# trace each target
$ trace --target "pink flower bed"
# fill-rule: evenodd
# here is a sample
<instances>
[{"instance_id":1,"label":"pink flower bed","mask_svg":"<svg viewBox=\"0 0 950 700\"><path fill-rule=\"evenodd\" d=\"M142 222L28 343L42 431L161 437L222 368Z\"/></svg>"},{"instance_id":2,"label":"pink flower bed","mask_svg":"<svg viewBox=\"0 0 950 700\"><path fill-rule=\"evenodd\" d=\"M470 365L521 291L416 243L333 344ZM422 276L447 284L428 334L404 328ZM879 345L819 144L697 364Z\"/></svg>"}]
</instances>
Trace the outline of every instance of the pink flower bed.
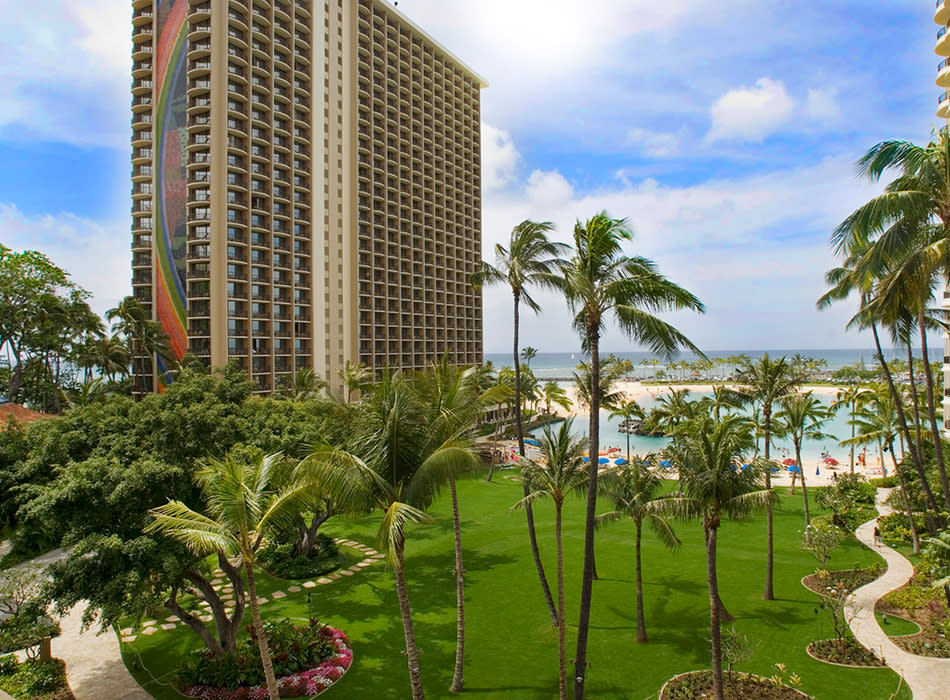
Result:
<instances>
[{"instance_id":1,"label":"pink flower bed","mask_svg":"<svg viewBox=\"0 0 950 700\"><path fill-rule=\"evenodd\" d=\"M278 678L277 683L280 696L290 698L307 695L312 696L318 695L342 678L351 665L354 656L348 640L342 631L326 626L322 632L329 635L336 651L332 657L324 661L315 668ZM185 696L205 700L267 700L268 694L265 686L242 687L231 689L208 686L192 686L185 691Z\"/></svg>"}]
</instances>

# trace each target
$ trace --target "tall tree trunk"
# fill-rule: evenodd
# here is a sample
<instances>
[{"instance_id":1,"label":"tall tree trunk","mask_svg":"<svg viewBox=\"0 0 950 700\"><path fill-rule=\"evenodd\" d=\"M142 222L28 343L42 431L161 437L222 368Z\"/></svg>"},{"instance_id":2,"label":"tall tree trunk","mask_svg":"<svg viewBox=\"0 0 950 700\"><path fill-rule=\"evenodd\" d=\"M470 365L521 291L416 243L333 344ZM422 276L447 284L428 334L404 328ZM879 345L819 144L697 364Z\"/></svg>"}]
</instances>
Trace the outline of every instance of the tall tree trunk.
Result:
<instances>
[{"instance_id":1,"label":"tall tree trunk","mask_svg":"<svg viewBox=\"0 0 950 700\"><path fill-rule=\"evenodd\" d=\"M635 547L636 565L637 625L637 634L636 638L637 642L645 643L649 640L646 632L643 599L642 572L641 547L642 531L642 522L638 520L636 523L636 536Z\"/></svg>"},{"instance_id":2,"label":"tall tree trunk","mask_svg":"<svg viewBox=\"0 0 950 700\"><path fill-rule=\"evenodd\" d=\"M591 358L591 410L589 426L589 453L586 515L585 520L584 559L577 644L575 662L574 700L583 700L587 667L587 651L594 570L594 533L596 522L596 506L599 457L600 364L599 357L599 321L595 324L589 323L587 328L588 346Z\"/></svg>"},{"instance_id":3,"label":"tall tree trunk","mask_svg":"<svg viewBox=\"0 0 950 700\"><path fill-rule=\"evenodd\" d=\"M928 415L933 438L936 457L936 463L944 499L946 510L950 513L950 485L945 466L942 445L942 436L937 424L934 385L929 357L924 314L922 307L918 314L918 324L920 331L927 397Z\"/></svg>"},{"instance_id":4,"label":"tall tree trunk","mask_svg":"<svg viewBox=\"0 0 950 700\"><path fill-rule=\"evenodd\" d=\"M910 368L909 375L909 390L913 412L914 428L914 433L916 440L916 448L919 454L923 455L919 401L916 386L916 382L913 369L913 359L914 361L910 336L906 337L906 347L908 359L908 364Z\"/></svg>"},{"instance_id":5,"label":"tall tree trunk","mask_svg":"<svg viewBox=\"0 0 950 700\"><path fill-rule=\"evenodd\" d=\"M407 660L409 671L412 696L413 700L424 700L424 696L418 650L415 637L410 605L404 571L404 542L399 541L395 545L396 560L394 570L396 581L397 594L404 632Z\"/></svg>"},{"instance_id":6,"label":"tall tree trunk","mask_svg":"<svg viewBox=\"0 0 950 700\"><path fill-rule=\"evenodd\" d=\"M856 432L856 427L854 423L856 410L856 398L853 398L851 402L851 439L854 440ZM850 446L850 471L853 475L855 464L855 444L853 441Z\"/></svg>"},{"instance_id":7,"label":"tall tree trunk","mask_svg":"<svg viewBox=\"0 0 950 700\"><path fill-rule=\"evenodd\" d=\"M297 524L298 534L298 539L295 545L295 556L300 557L306 557L311 553L315 545L319 529L332 515L332 512L315 510L312 516L311 522L308 526L301 515Z\"/></svg>"},{"instance_id":8,"label":"tall tree trunk","mask_svg":"<svg viewBox=\"0 0 950 700\"><path fill-rule=\"evenodd\" d=\"M765 586L763 594L763 600L774 600L773 578L774 562L774 547L773 536L774 528L772 503L770 499L767 505L766 511L767 519L767 565ZM770 456L771 422L771 402L763 401L763 427L764 449L764 459L768 463ZM766 489L771 489L771 465L767 465L765 473L766 479Z\"/></svg>"},{"instance_id":9,"label":"tall tree trunk","mask_svg":"<svg viewBox=\"0 0 950 700\"><path fill-rule=\"evenodd\" d=\"M455 693L463 692L464 684L465 613L463 554L462 550L460 521L457 490L454 477L450 483L453 514L453 525L455 556L455 569L457 604L457 635L454 673L450 687L450 692Z\"/></svg>"},{"instance_id":10,"label":"tall tree trunk","mask_svg":"<svg viewBox=\"0 0 950 700\"><path fill-rule=\"evenodd\" d=\"M881 367L894 402L899 424L919 478L923 492L929 508L936 512L940 511L939 507L928 482L920 454L915 447L911 439L901 396L897 390L889 368L884 357L876 324L872 323L871 327L876 349Z\"/></svg>"},{"instance_id":11,"label":"tall tree trunk","mask_svg":"<svg viewBox=\"0 0 950 700\"><path fill-rule=\"evenodd\" d=\"M520 290L513 290L514 306L513 354L515 377L515 407L516 429L520 458L524 459L525 453L521 405L521 379L519 355ZM557 625L557 611L544 569L538 545L533 514L533 506L527 502L525 509L529 535L530 546L545 600L553 624ZM527 482L523 482L523 491L526 498L530 493Z\"/></svg>"},{"instance_id":12,"label":"tall tree trunk","mask_svg":"<svg viewBox=\"0 0 950 700\"><path fill-rule=\"evenodd\" d=\"M806 530L810 525L810 518L806 482L805 473L801 458L800 445L800 440L796 439L794 442L796 457L798 467L801 471L801 483L803 500L804 514Z\"/></svg>"},{"instance_id":13,"label":"tall tree trunk","mask_svg":"<svg viewBox=\"0 0 950 700\"><path fill-rule=\"evenodd\" d=\"M566 625L563 562L562 533L562 503L555 502L555 532L557 552L557 566L558 626L559 698L565 700L569 700L567 677L566 644Z\"/></svg>"},{"instance_id":14,"label":"tall tree trunk","mask_svg":"<svg viewBox=\"0 0 950 700\"><path fill-rule=\"evenodd\" d=\"M888 443L894 469L899 482L909 526L912 536L913 550L914 554L920 554L920 546L919 537L916 526L911 507L911 502L906 488L905 481L898 464L893 448L893 439Z\"/></svg>"},{"instance_id":15,"label":"tall tree trunk","mask_svg":"<svg viewBox=\"0 0 950 700\"><path fill-rule=\"evenodd\" d=\"M255 575L253 569L253 562L246 557L244 561L248 584L248 590L254 627L258 642L269 700L279 700L280 698L271 657L269 651L267 640L260 613L256 588Z\"/></svg>"},{"instance_id":16,"label":"tall tree trunk","mask_svg":"<svg viewBox=\"0 0 950 700\"><path fill-rule=\"evenodd\" d=\"M716 543L717 531L715 527L706 525L706 554L707 578L709 594L713 690L715 700L724 700L720 619L720 604L716 565Z\"/></svg>"}]
</instances>

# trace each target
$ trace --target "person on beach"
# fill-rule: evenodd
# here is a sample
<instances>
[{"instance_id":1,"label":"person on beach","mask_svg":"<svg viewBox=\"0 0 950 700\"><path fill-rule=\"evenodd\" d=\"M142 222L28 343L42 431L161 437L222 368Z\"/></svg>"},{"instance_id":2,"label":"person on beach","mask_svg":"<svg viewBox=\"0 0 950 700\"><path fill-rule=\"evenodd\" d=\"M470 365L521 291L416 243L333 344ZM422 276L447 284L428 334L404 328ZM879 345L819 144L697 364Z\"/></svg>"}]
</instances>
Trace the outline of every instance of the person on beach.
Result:
<instances>
[{"instance_id":1,"label":"person on beach","mask_svg":"<svg viewBox=\"0 0 950 700\"><path fill-rule=\"evenodd\" d=\"M877 520L873 531L874 543L878 545L882 544L881 533L879 526L879 522Z\"/></svg>"}]
</instances>

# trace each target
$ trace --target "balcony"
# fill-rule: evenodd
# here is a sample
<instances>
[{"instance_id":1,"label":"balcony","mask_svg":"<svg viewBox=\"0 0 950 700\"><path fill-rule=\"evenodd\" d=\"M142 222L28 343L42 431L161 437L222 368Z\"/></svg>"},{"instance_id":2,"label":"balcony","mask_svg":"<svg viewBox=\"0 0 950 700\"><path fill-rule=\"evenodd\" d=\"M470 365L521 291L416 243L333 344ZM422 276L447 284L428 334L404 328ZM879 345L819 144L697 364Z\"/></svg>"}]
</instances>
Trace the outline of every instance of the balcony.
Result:
<instances>
[{"instance_id":1,"label":"balcony","mask_svg":"<svg viewBox=\"0 0 950 700\"><path fill-rule=\"evenodd\" d=\"M938 108L936 113L938 118L945 119L950 118L950 93L945 93L938 95Z\"/></svg>"},{"instance_id":2,"label":"balcony","mask_svg":"<svg viewBox=\"0 0 950 700\"><path fill-rule=\"evenodd\" d=\"M950 26L946 25L940 27L937 32L937 41L935 49L935 53L942 56L950 56L950 32L948 32Z\"/></svg>"},{"instance_id":3,"label":"balcony","mask_svg":"<svg viewBox=\"0 0 950 700\"><path fill-rule=\"evenodd\" d=\"M938 24L945 25L950 21L950 4L945 0L937 0L936 5L936 9L934 17L934 21Z\"/></svg>"}]
</instances>

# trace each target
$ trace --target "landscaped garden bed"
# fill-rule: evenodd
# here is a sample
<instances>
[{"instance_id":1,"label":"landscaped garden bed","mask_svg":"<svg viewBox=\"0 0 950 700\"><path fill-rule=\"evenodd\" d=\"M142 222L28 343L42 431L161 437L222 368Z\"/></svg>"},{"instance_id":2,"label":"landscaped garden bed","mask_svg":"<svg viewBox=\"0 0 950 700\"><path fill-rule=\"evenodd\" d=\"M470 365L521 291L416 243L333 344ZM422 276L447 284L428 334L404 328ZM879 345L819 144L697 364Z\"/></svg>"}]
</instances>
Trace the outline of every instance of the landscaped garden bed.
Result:
<instances>
[{"instance_id":1,"label":"landscaped garden bed","mask_svg":"<svg viewBox=\"0 0 950 700\"><path fill-rule=\"evenodd\" d=\"M945 636L950 628L950 618L942 589L932 587L929 577L918 573L904 586L888 594L877 603L876 610L879 614L903 618L916 624L920 629L919 633L891 638L894 643L909 653L931 657L950 658L950 643Z\"/></svg>"},{"instance_id":2,"label":"landscaped garden bed","mask_svg":"<svg viewBox=\"0 0 950 700\"><path fill-rule=\"evenodd\" d=\"M784 674L780 673L770 678L746 673L724 671L724 697L728 700L808 700L812 697L784 683ZM671 679L662 687L658 700L696 700L712 697L713 691L712 672L708 670L685 673Z\"/></svg>"},{"instance_id":3,"label":"landscaped garden bed","mask_svg":"<svg viewBox=\"0 0 950 700\"><path fill-rule=\"evenodd\" d=\"M836 589L840 583L849 594L880 577L883 571L879 566L872 565L866 568L830 571L811 574L802 580L803 585L811 591L825 597L829 588Z\"/></svg>"},{"instance_id":4,"label":"landscaped garden bed","mask_svg":"<svg viewBox=\"0 0 950 700\"><path fill-rule=\"evenodd\" d=\"M277 578L294 580L305 579L323 575L339 568L340 564L339 552L336 543L328 536L320 534L313 549L306 556L295 556L295 544L266 544L259 552L258 559L260 566Z\"/></svg>"},{"instance_id":5,"label":"landscaped garden bed","mask_svg":"<svg viewBox=\"0 0 950 700\"><path fill-rule=\"evenodd\" d=\"M807 651L815 659L829 663L852 667L881 667L886 664L875 654L861 645L858 641L850 637L845 637L841 639L832 639L818 640L809 644Z\"/></svg>"},{"instance_id":6,"label":"landscaped garden bed","mask_svg":"<svg viewBox=\"0 0 950 700\"><path fill-rule=\"evenodd\" d=\"M351 666L353 655L348 640L343 632L311 619L308 626L296 626L287 620L265 623L272 661L281 697L313 696L321 693L340 679ZM248 638L242 640L236 653L223 658L214 658L205 650L195 653L182 669L179 675L180 688L185 696L210 700L266 700L267 695L257 641L252 632Z\"/></svg>"},{"instance_id":7,"label":"landscaped garden bed","mask_svg":"<svg viewBox=\"0 0 950 700\"><path fill-rule=\"evenodd\" d=\"M13 655L0 657L0 688L18 700L75 700L66 680L64 662L58 659L47 662L33 661L19 662Z\"/></svg>"}]
</instances>

